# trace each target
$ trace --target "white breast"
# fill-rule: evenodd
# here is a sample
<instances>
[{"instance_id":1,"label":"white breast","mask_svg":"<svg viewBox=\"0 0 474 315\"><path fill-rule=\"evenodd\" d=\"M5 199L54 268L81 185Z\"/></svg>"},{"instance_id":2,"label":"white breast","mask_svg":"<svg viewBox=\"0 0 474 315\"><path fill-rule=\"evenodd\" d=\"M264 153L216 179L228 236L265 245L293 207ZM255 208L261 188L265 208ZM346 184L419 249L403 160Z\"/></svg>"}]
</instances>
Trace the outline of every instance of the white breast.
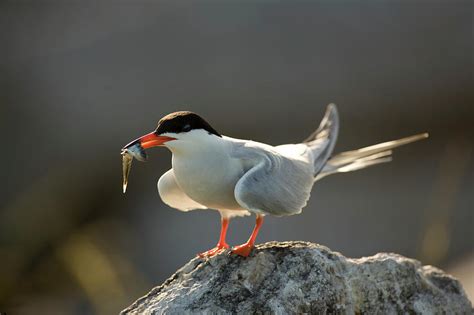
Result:
<instances>
[{"instance_id":1,"label":"white breast","mask_svg":"<svg viewBox=\"0 0 474 315\"><path fill-rule=\"evenodd\" d=\"M197 202L209 208L217 209L238 210L242 209L235 199L234 192L236 183L240 179L244 172L242 164L240 160L231 158L229 154L230 146L223 139L215 136L204 135L192 145L190 142L182 144L182 150L177 146L181 145L176 140L176 145L172 150L173 154L172 161L173 170L178 184L185 193L191 198Z\"/></svg>"}]
</instances>

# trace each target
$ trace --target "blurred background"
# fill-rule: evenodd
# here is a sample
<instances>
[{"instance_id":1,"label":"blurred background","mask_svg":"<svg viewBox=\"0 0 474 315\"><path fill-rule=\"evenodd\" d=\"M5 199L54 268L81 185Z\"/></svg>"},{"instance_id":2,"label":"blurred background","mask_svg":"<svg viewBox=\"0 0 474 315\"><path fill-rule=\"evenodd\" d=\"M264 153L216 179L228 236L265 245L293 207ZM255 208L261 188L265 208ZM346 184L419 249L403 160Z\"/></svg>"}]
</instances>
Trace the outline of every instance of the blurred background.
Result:
<instances>
[{"instance_id":1,"label":"blurred background","mask_svg":"<svg viewBox=\"0 0 474 315\"><path fill-rule=\"evenodd\" d=\"M336 152L352 149L427 131L431 138L396 150L392 163L349 174L332 176L316 184L309 204L300 216L267 219L258 240L305 240L322 244L353 258L382 252L395 252L433 264L457 275L473 298L474 250L474 189L473 1L318 1L238 1L232 2L132 1L4 1L0 3L0 128L4 145L0 160L0 311L15 314L115 314L160 283L199 252L215 246L220 228L218 213L212 210L183 213L165 206L157 194L156 183L160 175L171 167L170 154L166 149L153 149L147 163L134 163L127 194L122 194L120 148L131 140L154 129L159 118L172 111L187 109L198 112L224 135L276 144L299 142L318 126L328 102L338 103L342 126ZM254 218L234 219L229 228L229 244L245 242L253 227Z\"/></svg>"}]
</instances>

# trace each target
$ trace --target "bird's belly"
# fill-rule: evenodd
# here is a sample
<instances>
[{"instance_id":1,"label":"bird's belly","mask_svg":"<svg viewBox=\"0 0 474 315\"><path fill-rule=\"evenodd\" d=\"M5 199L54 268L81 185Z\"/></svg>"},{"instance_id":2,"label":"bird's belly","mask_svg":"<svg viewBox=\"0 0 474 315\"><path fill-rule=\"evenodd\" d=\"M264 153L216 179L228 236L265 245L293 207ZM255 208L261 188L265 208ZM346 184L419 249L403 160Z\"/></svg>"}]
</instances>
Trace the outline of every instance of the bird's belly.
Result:
<instances>
[{"instance_id":1,"label":"bird's belly","mask_svg":"<svg viewBox=\"0 0 474 315\"><path fill-rule=\"evenodd\" d=\"M220 159L201 161L199 159L182 161L178 158L173 158L173 170L175 174L176 180L181 189L193 200L209 208L215 209L238 210L243 210L235 199L234 193L235 185L240 178L243 172L242 167L229 161L223 161Z\"/></svg>"}]
</instances>

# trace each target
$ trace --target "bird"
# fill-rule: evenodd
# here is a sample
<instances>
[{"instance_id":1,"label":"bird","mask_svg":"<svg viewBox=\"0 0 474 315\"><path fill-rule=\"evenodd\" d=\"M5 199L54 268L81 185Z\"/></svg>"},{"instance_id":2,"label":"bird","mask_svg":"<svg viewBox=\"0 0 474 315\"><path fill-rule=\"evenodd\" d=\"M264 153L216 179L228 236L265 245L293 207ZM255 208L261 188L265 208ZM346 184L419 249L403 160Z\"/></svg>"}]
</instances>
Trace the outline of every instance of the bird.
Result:
<instances>
[{"instance_id":1,"label":"bird","mask_svg":"<svg viewBox=\"0 0 474 315\"><path fill-rule=\"evenodd\" d=\"M354 150L333 154L339 130L339 114L335 104L329 104L318 128L304 140L298 143L274 146L255 141L233 138L221 134L199 115L190 111L180 111L169 114L160 119L155 130L131 142L122 148L122 152L129 152L140 161L146 160L146 149L159 146L167 147L172 153L172 167L159 178L157 185L159 195L164 203L173 208L183 211L202 209L212 209L220 212L221 228L219 239L215 247L198 255L204 258L216 255L230 248L231 253L246 257L251 253L266 215L285 216L300 214L307 203L314 183L329 175L353 171L391 161L392 149L428 137L428 133L423 133ZM225 240L230 220L238 216L256 215L255 226L247 242L231 248Z\"/></svg>"}]
</instances>

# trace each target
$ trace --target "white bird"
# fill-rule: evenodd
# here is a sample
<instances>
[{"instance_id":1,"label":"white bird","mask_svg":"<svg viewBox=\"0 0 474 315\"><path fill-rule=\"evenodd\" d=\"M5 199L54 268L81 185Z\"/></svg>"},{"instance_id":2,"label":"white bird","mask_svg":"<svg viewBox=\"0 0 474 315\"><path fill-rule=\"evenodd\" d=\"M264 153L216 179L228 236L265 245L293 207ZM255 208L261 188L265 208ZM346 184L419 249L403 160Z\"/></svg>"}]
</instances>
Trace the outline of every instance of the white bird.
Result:
<instances>
[{"instance_id":1,"label":"white bird","mask_svg":"<svg viewBox=\"0 0 474 315\"><path fill-rule=\"evenodd\" d=\"M343 172L347 172L390 161L393 148L428 137L427 133L416 135L355 150L332 155L339 129L339 117L335 104L330 104L318 129L301 143L273 146L253 141L237 139L221 135L202 118L193 112L183 111L172 113L162 118L158 123L156 130L126 145L123 149L143 161L146 157L144 149L156 146L166 146L172 153L172 168L160 177L158 184L159 194L164 203L183 212L198 209L214 209L219 211L221 216L221 233L216 247L199 255L203 257L214 255L229 247L225 239L230 218L252 214L256 214L256 225L248 241L244 244L232 248L233 253L243 256L248 256L252 249L265 215L285 216L301 213L309 198L313 184L318 180L328 175Z\"/></svg>"}]
</instances>

